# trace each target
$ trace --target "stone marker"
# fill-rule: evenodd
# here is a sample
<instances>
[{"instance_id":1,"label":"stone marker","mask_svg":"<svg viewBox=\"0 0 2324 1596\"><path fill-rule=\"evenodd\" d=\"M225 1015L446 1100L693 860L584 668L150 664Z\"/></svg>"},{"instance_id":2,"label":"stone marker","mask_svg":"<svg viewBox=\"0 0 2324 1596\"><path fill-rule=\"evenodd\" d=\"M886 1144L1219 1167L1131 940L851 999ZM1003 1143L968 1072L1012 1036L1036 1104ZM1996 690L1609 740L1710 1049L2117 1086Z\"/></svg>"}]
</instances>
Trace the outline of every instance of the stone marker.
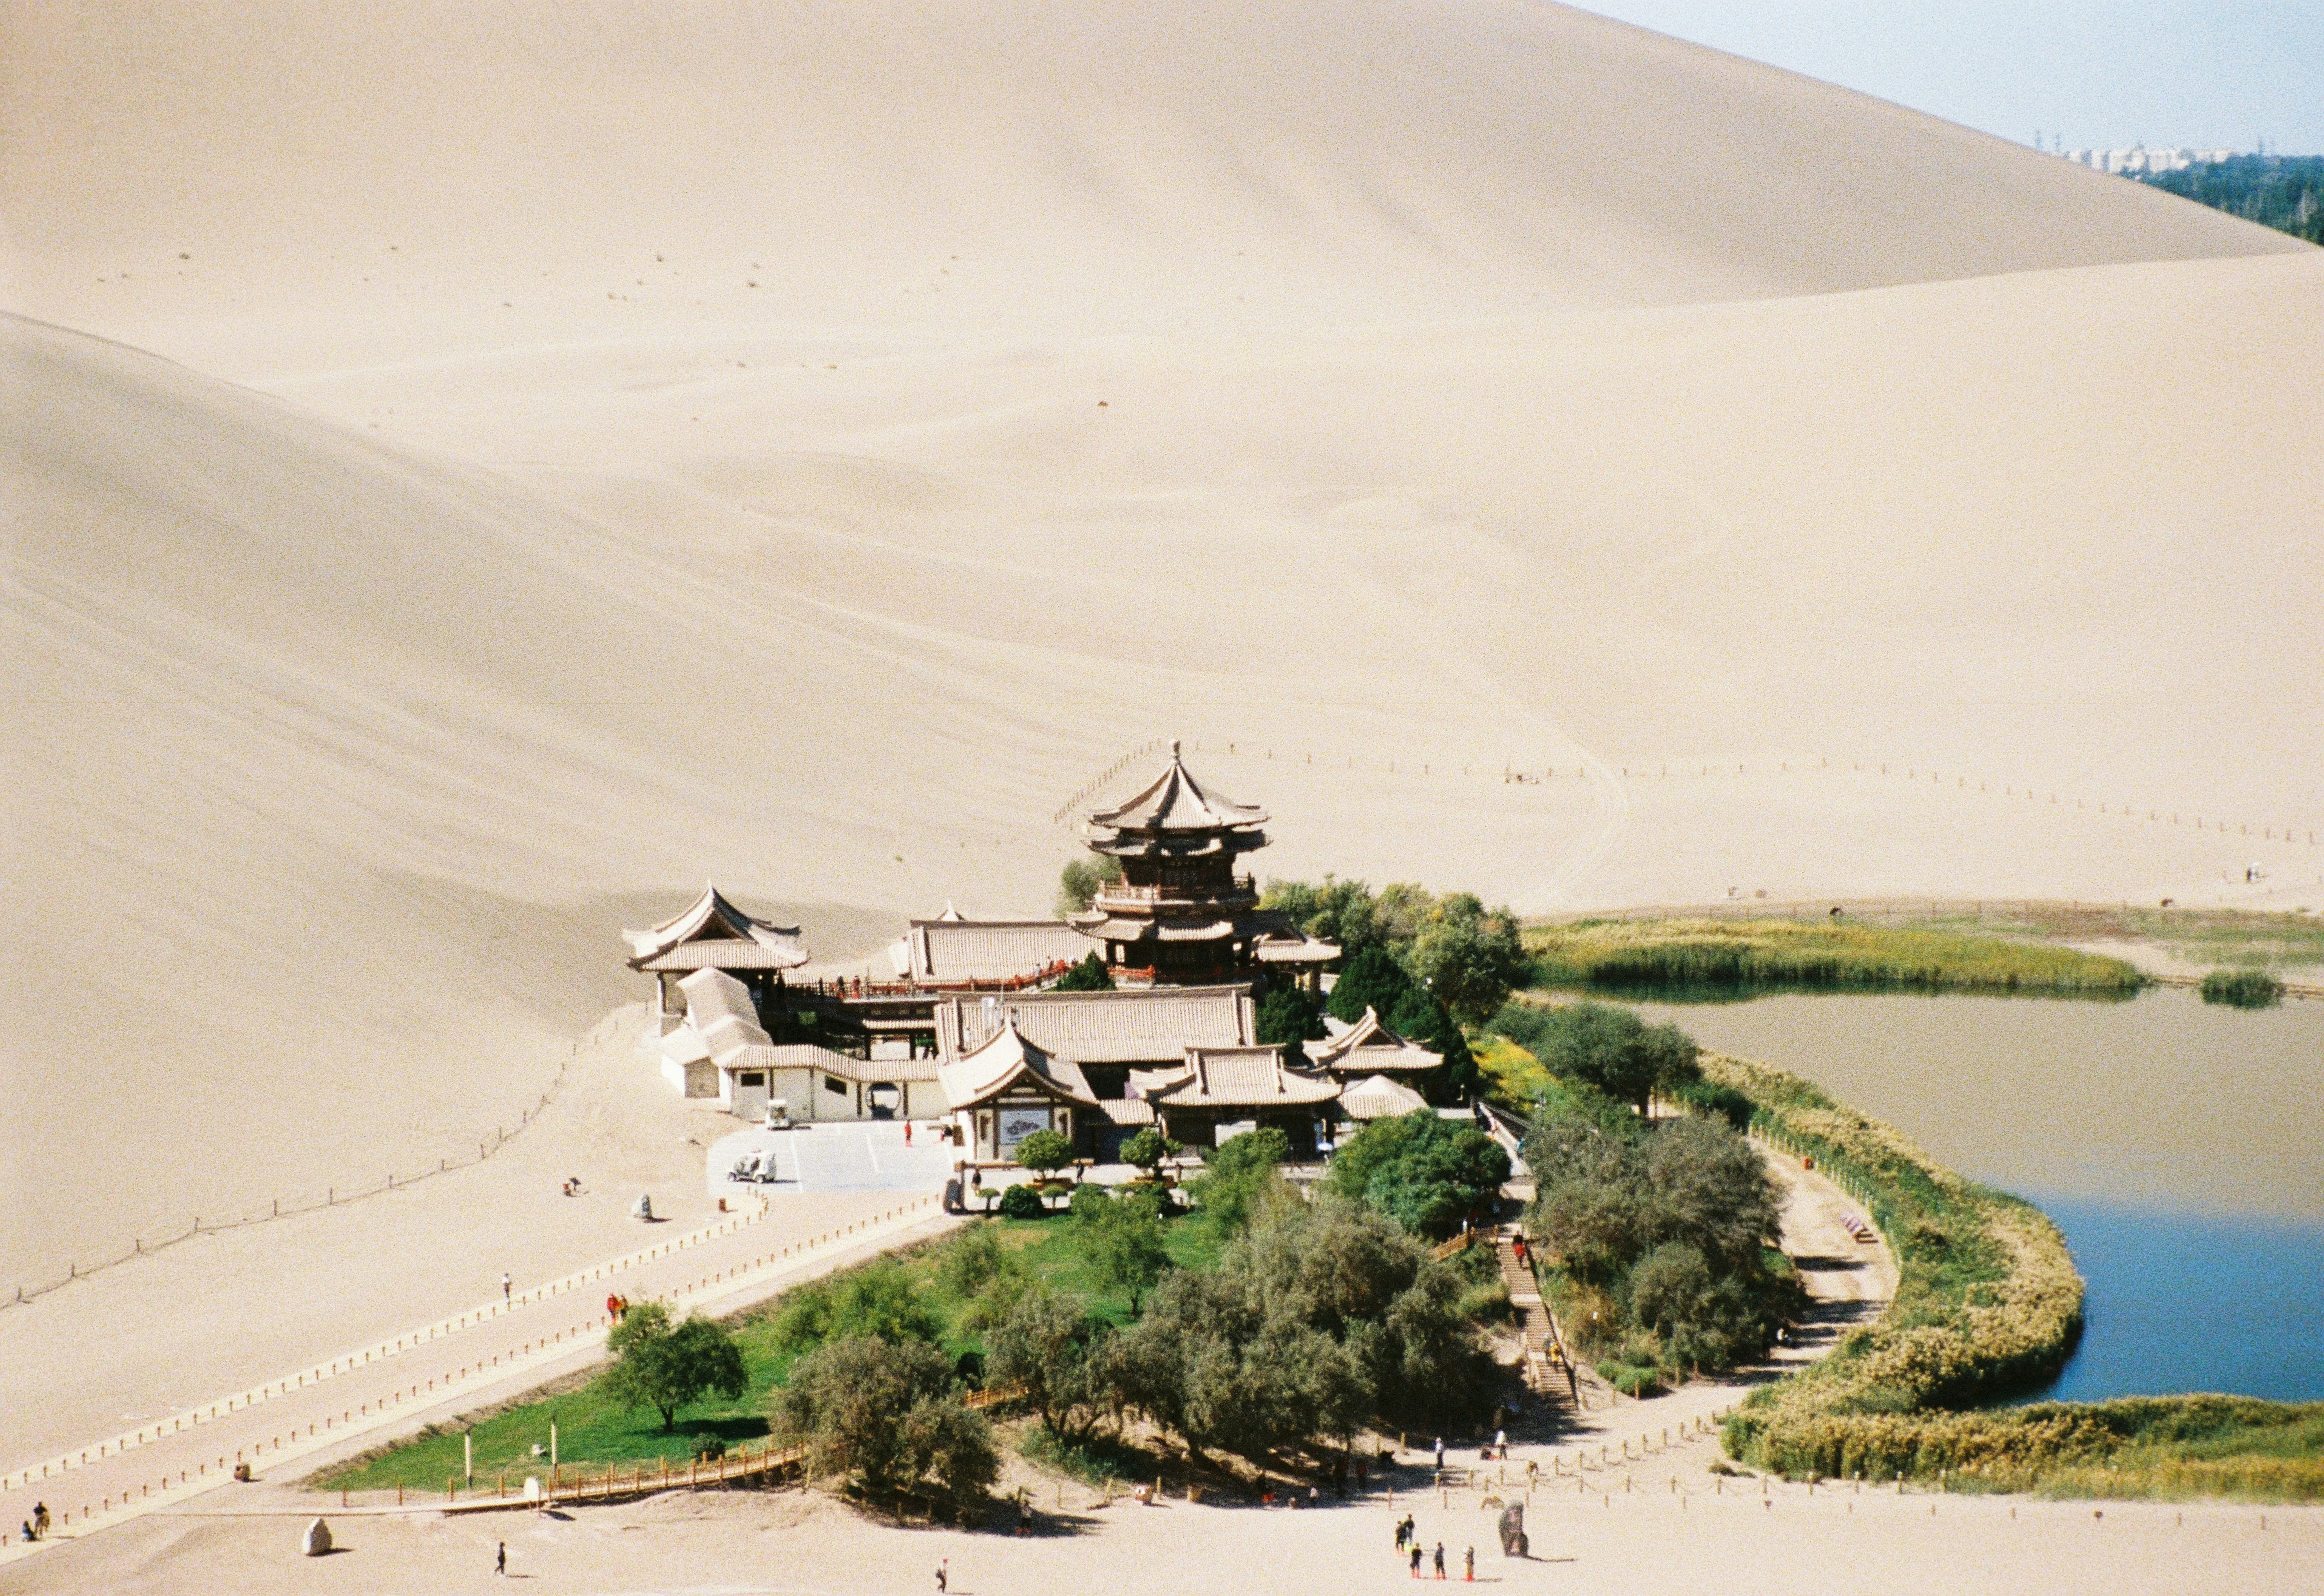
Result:
<instances>
[{"instance_id":1,"label":"stone marker","mask_svg":"<svg viewBox=\"0 0 2324 1596\"><path fill-rule=\"evenodd\" d=\"M633 1217L642 1221L650 1221L654 1218L650 1195L641 1194L633 1206L632 1212Z\"/></svg>"},{"instance_id":2,"label":"stone marker","mask_svg":"<svg viewBox=\"0 0 2324 1596\"><path fill-rule=\"evenodd\" d=\"M332 1534L326 1521L318 1517L311 1521L305 1530L302 1541L302 1554L308 1556L321 1556L330 1552L334 1546Z\"/></svg>"}]
</instances>

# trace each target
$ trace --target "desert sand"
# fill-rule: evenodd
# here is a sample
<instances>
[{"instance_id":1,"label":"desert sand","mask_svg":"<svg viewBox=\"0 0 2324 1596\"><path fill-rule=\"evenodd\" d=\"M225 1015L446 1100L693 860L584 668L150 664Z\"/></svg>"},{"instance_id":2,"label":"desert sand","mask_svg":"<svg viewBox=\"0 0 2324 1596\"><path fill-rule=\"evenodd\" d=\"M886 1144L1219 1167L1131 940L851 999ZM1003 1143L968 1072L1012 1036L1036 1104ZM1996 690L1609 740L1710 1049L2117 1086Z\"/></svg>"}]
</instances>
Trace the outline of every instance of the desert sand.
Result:
<instances>
[{"instance_id":1,"label":"desert sand","mask_svg":"<svg viewBox=\"0 0 2324 1596\"><path fill-rule=\"evenodd\" d=\"M1716 1444L1702 1426L1746 1393L1747 1385L1702 1383L1647 1401L1606 1400L1512 1430L1510 1457L1444 1491L1431 1489L1425 1441L1377 1474L1370 1493L1307 1512L1171 1495L1148 1507L1011 1464L1005 1485L1029 1491L1038 1509L1031 1536L884 1521L801 1490L669 1494L614 1504L454 1516L375 1492L347 1513L290 1483L218 1490L0 1568L0 1591L98 1588L161 1593L216 1588L368 1591L456 1589L485 1578L504 1542L512 1574L543 1591L905 1591L928 1589L939 1560L960 1592L1221 1588L1253 1592L1404 1589L1408 1577L1390 1546L1395 1520L1411 1512L1425 1546L1444 1546L1452 1580L1474 1546L1482 1582L1539 1591L1614 1588L1650 1592L1728 1587L1877 1591L2273 1591L2298 1588L2324 1573L2324 1515L2313 1510L2044 1502L1879 1491L1853 1481L1815 1488L1715 1472ZM1778 1366L1821 1354L1831 1336L1885 1304L1895 1280L1886 1248L1859 1248L1837 1222L1848 1200L1821 1179L1779 1164L1788 1191L1784 1245L1803 1258L1821 1313L1805 1344L1781 1351ZM1504 1561L1493 1539L1499 1502L1525 1500L1532 1558ZM296 1555L298 1533L319 1511L341 1550L318 1564Z\"/></svg>"},{"instance_id":2,"label":"desert sand","mask_svg":"<svg viewBox=\"0 0 2324 1596\"><path fill-rule=\"evenodd\" d=\"M0 11L0 382L5 382L6 1003L0 1117L0 1300L189 1224L421 1173L493 1138L552 1089L583 1032L630 999L615 933L716 879L837 962L872 958L906 913L1041 912L1074 839L1058 811L1123 756L1177 735L1205 775L1277 816L1262 873L1417 879L1533 909L1895 892L2324 906L2317 680L2324 254L2249 225L1890 105L1549 5L1351 0L1220 8L895 5L11 6ZM297 1267L290 1225L269 1228L251 1270Z\"/></svg>"}]
</instances>

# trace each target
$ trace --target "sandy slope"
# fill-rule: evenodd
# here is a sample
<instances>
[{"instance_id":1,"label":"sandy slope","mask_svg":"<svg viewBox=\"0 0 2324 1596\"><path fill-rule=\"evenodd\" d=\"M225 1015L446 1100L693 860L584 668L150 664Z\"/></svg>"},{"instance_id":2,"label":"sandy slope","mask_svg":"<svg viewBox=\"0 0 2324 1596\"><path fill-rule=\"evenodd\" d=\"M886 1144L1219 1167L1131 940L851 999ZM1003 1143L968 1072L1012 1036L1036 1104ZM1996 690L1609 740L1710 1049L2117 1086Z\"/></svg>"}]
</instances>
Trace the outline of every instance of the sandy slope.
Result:
<instances>
[{"instance_id":1,"label":"sandy slope","mask_svg":"<svg viewBox=\"0 0 2324 1596\"><path fill-rule=\"evenodd\" d=\"M1523 905L1893 891L2307 900L2324 891L2314 682L2324 256L2236 221L1841 92L1545 5L1339 2L1251 7L985 5L467 7L9 8L0 115L7 307L5 330L6 988L0 1289L211 1213L432 1165L538 1097L574 1032L622 994L612 932L715 872L760 906L807 918L819 952L867 950L904 911L1039 908L1068 839L1047 817L1110 760L1158 735L1200 738L1202 766L1278 814L1269 868L1469 883Z\"/></svg>"}]
</instances>

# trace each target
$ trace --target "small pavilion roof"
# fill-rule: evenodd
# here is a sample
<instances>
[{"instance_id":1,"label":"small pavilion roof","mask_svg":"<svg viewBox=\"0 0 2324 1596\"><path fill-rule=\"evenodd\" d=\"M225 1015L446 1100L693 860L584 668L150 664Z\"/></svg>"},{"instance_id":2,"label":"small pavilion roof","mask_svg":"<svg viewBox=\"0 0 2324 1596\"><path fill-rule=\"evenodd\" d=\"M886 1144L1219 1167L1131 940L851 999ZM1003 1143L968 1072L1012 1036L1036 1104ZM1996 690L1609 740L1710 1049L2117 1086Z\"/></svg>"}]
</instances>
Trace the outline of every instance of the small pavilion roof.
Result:
<instances>
[{"instance_id":1,"label":"small pavilion roof","mask_svg":"<svg viewBox=\"0 0 2324 1596\"><path fill-rule=\"evenodd\" d=\"M1375 1009L1369 1006L1360 1020L1351 1024L1326 1017L1326 1029L1333 1032L1324 1040L1304 1042L1304 1050L1311 1066L1341 1074L1424 1071L1439 1068L1443 1058L1405 1039L1380 1021Z\"/></svg>"},{"instance_id":2,"label":"small pavilion roof","mask_svg":"<svg viewBox=\"0 0 2324 1596\"><path fill-rule=\"evenodd\" d=\"M1131 1085L1137 1096L1163 1108L1215 1107L1225 1108L1291 1106L1331 1102L1342 1094L1337 1081L1286 1068L1279 1046L1222 1048L1187 1047L1185 1066L1172 1071L1132 1071Z\"/></svg>"},{"instance_id":3,"label":"small pavilion roof","mask_svg":"<svg viewBox=\"0 0 2324 1596\"><path fill-rule=\"evenodd\" d=\"M1428 1106L1420 1093L1379 1074L1343 1088L1340 1100L1342 1110L1351 1117L1363 1123L1377 1119L1399 1117Z\"/></svg>"},{"instance_id":4,"label":"small pavilion roof","mask_svg":"<svg viewBox=\"0 0 2324 1596\"><path fill-rule=\"evenodd\" d=\"M1069 1060L1055 1057L1024 1037L1011 1019L979 1047L938 1068L937 1078L954 1111L969 1108L991 1100L1014 1088L1028 1087L1052 1097L1084 1107L1097 1107L1097 1100L1078 1067Z\"/></svg>"},{"instance_id":5,"label":"small pavilion roof","mask_svg":"<svg viewBox=\"0 0 2324 1596\"><path fill-rule=\"evenodd\" d=\"M673 918L646 931L627 931L622 934L632 948L631 967L648 971L711 968L790 969L807 964L810 955L798 940L800 928L780 926L748 914L720 892L713 882L689 907Z\"/></svg>"}]
</instances>

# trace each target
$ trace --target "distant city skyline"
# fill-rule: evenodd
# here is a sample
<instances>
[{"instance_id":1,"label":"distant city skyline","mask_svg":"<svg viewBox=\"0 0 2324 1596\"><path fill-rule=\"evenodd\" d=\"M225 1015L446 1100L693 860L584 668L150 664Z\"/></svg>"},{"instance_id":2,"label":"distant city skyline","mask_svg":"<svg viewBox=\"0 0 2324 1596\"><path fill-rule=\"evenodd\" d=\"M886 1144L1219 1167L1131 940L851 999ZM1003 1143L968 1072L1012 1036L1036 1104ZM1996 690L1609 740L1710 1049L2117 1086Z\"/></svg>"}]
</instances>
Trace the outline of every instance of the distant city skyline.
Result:
<instances>
[{"instance_id":1,"label":"distant city skyline","mask_svg":"<svg viewBox=\"0 0 2324 1596\"><path fill-rule=\"evenodd\" d=\"M2022 143L2065 148L2225 147L2250 152L2263 138L2272 153L2324 153L2324 6L2314 0L1923 0L1910 6L1858 0L1585 0L1582 8L1880 97Z\"/></svg>"}]
</instances>

